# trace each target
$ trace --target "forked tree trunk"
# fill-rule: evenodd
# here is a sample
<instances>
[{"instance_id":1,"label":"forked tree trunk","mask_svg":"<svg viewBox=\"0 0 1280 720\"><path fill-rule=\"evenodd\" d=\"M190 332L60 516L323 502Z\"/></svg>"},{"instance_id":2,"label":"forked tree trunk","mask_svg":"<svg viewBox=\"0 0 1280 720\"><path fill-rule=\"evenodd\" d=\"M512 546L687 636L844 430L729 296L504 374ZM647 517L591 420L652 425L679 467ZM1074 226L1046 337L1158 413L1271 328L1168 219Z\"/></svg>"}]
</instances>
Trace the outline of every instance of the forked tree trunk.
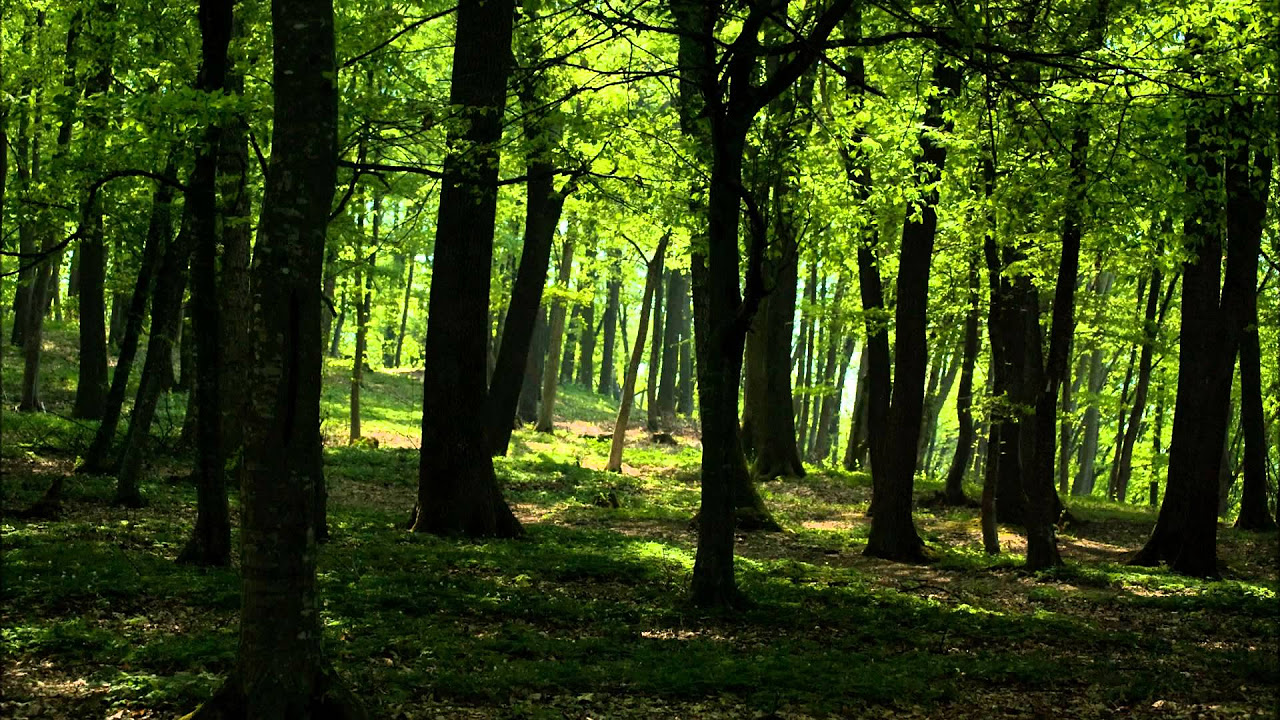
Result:
<instances>
[{"instance_id":1,"label":"forked tree trunk","mask_svg":"<svg viewBox=\"0 0 1280 720\"><path fill-rule=\"evenodd\" d=\"M635 395L635 387L645 344L645 338L655 297L659 292L669 234L664 234L660 240L651 259L647 262L647 277L642 301L636 342L632 349L625 375L622 393L613 433L609 457L606 467L609 472L621 472L623 451Z\"/></svg>"},{"instance_id":2,"label":"forked tree trunk","mask_svg":"<svg viewBox=\"0 0 1280 720\"><path fill-rule=\"evenodd\" d=\"M680 332L684 322L684 307L682 302L685 294L683 287L687 276L678 270L669 270L668 274L666 308L666 315L662 340L662 354L657 403L660 427L671 429L675 419L676 393L676 384L679 356Z\"/></svg>"},{"instance_id":3,"label":"forked tree trunk","mask_svg":"<svg viewBox=\"0 0 1280 720\"><path fill-rule=\"evenodd\" d=\"M648 376L646 386L646 429L652 433L660 430L660 422L657 405L658 386L660 375L660 364L662 356L663 298L661 276L657 280L657 287L651 295L652 307L652 337L649 341ZM637 345L643 345L643 339L637 339Z\"/></svg>"},{"instance_id":4,"label":"forked tree trunk","mask_svg":"<svg viewBox=\"0 0 1280 720\"><path fill-rule=\"evenodd\" d=\"M510 537L522 534L522 528L501 495L485 433L483 408L487 394L485 366L489 333L488 310L497 196L498 149L510 69L514 0L461 4L456 11L456 38L453 55L450 104L468 122L451 125L440 195L424 362L432 374L430 382L424 382L423 419L419 472L418 507L412 530L447 535Z\"/></svg>"}]
</instances>

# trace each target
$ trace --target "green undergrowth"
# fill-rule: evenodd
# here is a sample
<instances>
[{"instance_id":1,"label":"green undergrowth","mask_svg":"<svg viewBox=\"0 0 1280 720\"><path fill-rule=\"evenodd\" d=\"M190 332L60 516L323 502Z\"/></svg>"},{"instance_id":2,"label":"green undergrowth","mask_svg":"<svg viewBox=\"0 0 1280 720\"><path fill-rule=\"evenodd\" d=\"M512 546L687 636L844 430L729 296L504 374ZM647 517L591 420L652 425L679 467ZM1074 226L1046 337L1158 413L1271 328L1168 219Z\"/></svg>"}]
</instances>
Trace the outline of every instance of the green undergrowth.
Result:
<instances>
[{"instance_id":1,"label":"green undergrowth","mask_svg":"<svg viewBox=\"0 0 1280 720\"><path fill-rule=\"evenodd\" d=\"M1152 511L1087 499L1067 499L1076 522L1062 529L1066 567L1029 575L1016 552L983 553L974 509L935 507L924 501L940 484L922 480L915 520L935 559L929 566L903 565L865 558L870 477L813 466L807 476L765 483L760 493L784 532L737 536L737 574L748 605L734 612L705 612L686 601L695 557L699 453L695 434L677 431L675 444L628 442L625 474L603 472L612 404L572 385L560 393L566 416L598 425L599 433L564 424L553 435L517 430L510 455L494 460L498 480L527 530L521 539L474 541L414 535L403 528L416 492L419 456L413 445L333 443L325 452L332 538L318 557L327 653L377 717L462 717L461 706L484 717L581 717L561 709L565 703L591 704L590 716L622 716L629 703L731 702L727 717L762 717L785 712L840 716L991 716L1024 710L1025 697L1054 698L1067 717L1115 717L1165 701L1245 714L1267 709L1280 675L1275 653L1280 615L1274 566L1267 563L1277 536L1220 531L1226 579L1211 582L1123 564L1120 552L1138 547L1154 519ZM234 661L240 588L236 569L185 568L173 562L194 522L194 488L156 466L143 483L149 506L133 511L111 506L112 478L72 476L66 484L66 514L55 520L3 519L4 575L0 629L6 674L4 716L40 702L51 717L169 717L209 697ZM66 448L82 426L55 416L5 414L3 508L24 508L73 462ZM366 426L387 437L414 437L420 379L407 374L377 372L366 381ZM324 406L335 428L347 397L341 367L330 361Z\"/></svg>"}]
</instances>

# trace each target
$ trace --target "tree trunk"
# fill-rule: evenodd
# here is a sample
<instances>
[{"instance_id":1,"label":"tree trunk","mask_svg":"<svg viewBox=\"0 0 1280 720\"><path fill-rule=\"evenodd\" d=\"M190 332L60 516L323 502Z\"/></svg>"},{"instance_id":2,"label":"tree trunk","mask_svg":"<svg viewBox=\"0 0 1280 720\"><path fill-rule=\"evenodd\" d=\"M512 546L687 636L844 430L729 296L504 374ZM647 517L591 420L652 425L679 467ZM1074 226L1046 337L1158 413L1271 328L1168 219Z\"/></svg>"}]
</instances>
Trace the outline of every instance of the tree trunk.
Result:
<instances>
[{"instance_id":1,"label":"tree trunk","mask_svg":"<svg viewBox=\"0 0 1280 720\"><path fill-rule=\"evenodd\" d=\"M548 313L544 308L538 307L532 337L519 395L514 425L518 426L536 422L541 391L541 378L543 373L549 340Z\"/></svg>"},{"instance_id":2,"label":"tree trunk","mask_svg":"<svg viewBox=\"0 0 1280 720\"><path fill-rule=\"evenodd\" d=\"M144 364L131 415L129 427L118 465L115 503L136 507L144 502L140 491L140 478L143 460L148 448L151 424L167 379L172 378L172 349L182 318L182 297L187 283L188 263L192 253L193 233L190 203L184 205L180 230L176 238L166 248L158 270L151 304L152 316L150 332Z\"/></svg>"},{"instance_id":3,"label":"tree trunk","mask_svg":"<svg viewBox=\"0 0 1280 720\"><path fill-rule=\"evenodd\" d=\"M663 354L662 347L664 317L663 306L662 278L658 277L657 286L651 297L653 309L652 337L649 343L648 375L646 385L646 429L651 433L660 431L660 424L657 404L658 386L660 379L660 365ZM638 339L637 345L644 344Z\"/></svg>"},{"instance_id":4,"label":"tree trunk","mask_svg":"<svg viewBox=\"0 0 1280 720\"><path fill-rule=\"evenodd\" d=\"M661 366L657 403L660 426L671 430L675 419L676 397L676 385L681 337L680 333L684 323L684 310L683 301L685 293L684 286L688 277L678 270L670 270L668 273L666 311L663 336Z\"/></svg>"},{"instance_id":5,"label":"tree trunk","mask_svg":"<svg viewBox=\"0 0 1280 720\"><path fill-rule=\"evenodd\" d=\"M680 364L678 386L678 396L676 408L677 413L684 415L692 415L694 400L693 335L693 327L692 310L690 304L690 287L689 276L685 276L683 287L684 291L679 301L682 307L681 341L679 359Z\"/></svg>"},{"instance_id":6,"label":"tree trunk","mask_svg":"<svg viewBox=\"0 0 1280 720\"><path fill-rule=\"evenodd\" d=\"M1277 526L1268 510L1267 495L1267 460L1268 454L1266 424L1264 416L1261 374L1261 357L1258 328L1257 293L1245 296L1245 326L1240 343L1239 360L1241 391L1241 424L1244 441L1243 480L1240 508L1235 527L1242 530L1271 530Z\"/></svg>"},{"instance_id":7,"label":"tree trunk","mask_svg":"<svg viewBox=\"0 0 1280 720\"><path fill-rule=\"evenodd\" d=\"M1121 444L1117 467L1115 472L1116 486L1115 498L1126 503L1132 468L1132 453L1138 437L1142 417L1146 409L1146 401L1152 369L1153 353L1159 327L1157 319L1157 310L1162 282L1162 276L1158 265L1153 270L1149 285L1144 320L1138 375L1129 418Z\"/></svg>"},{"instance_id":8,"label":"tree trunk","mask_svg":"<svg viewBox=\"0 0 1280 720\"><path fill-rule=\"evenodd\" d=\"M487 353L489 294L497 195L498 148L510 68L514 0L494 0L484 3L469 3L458 6L456 36L453 60L450 105L470 122L451 126L441 186L424 362L433 377L424 383L423 434L420 456L418 506L413 531L449 535L510 537L522 534L522 528L503 498L494 474L490 446L486 441L483 409L486 398L485 359Z\"/></svg>"},{"instance_id":9,"label":"tree trunk","mask_svg":"<svg viewBox=\"0 0 1280 720\"><path fill-rule=\"evenodd\" d=\"M336 176L337 120L332 8L327 0L273 0L275 122L254 272L253 366L248 390L246 444L242 468L241 619L238 657L235 668L215 697L190 716L197 719L242 717L273 718L298 717L365 718L364 711L323 660L320 606L316 585L315 485L322 481L318 440L321 370L320 307L315 296L322 283L325 230Z\"/></svg>"},{"instance_id":10,"label":"tree trunk","mask_svg":"<svg viewBox=\"0 0 1280 720\"><path fill-rule=\"evenodd\" d=\"M115 439L130 374L137 350L156 267L170 242L172 234L171 204L174 192L170 185L159 183L154 191L150 218L140 266L130 301L125 327L102 418L89 449L78 471L95 474L107 472L110 453ZM165 175L170 177L175 173L171 159L165 170Z\"/></svg>"},{"instance_id":11,"label":"tree trunk","mask_svg":"<svg viewBox=\"0 0 1280 720\"><path fill-rule=\"evenodd\" d=\"M220 308L218 333L221 340L221 372L219 383L222 425L220 429L224 457L237 458L243 445L243 430L246 395L232 390L245 384L251 368L250 322L252 317L251 261L252 205L250 197L248 127L243 116L231 120L224 131L219 150L218 180L219 208L221 215L221 252L218 271L217 299ZM243 95L243 75L229 70L228 87L238 95ZM246 33L243 19L238 19L234 31L235 37L244 38ZM321 317L331 319L327 303L322 303Z\"/></svg>"},{"instance_id":12,"label":"tree trunk","mask_svg":"<svg viewBox=\"0 0 1280 720\"><path fill-rule=\"evenodd\" d=\"M825 365L822 374L822 394L815 397L814 441L810 447L808 457L811 462L823 463L830 452L831 427L833 415L839 398L833 391L837 382L835 377L840 361L846 351L841 347L844 330L843 319L839 310L844 292L843 277L838 284L833 303L835 316L829 322ZM852 334L843 341L849 353L852 349Z\"/></svg>"},{"instance_id":13,"label":"tree trunk","mask_svg":"<svg viewBox=\"0 0 1280 720\"><path fill-rule=\"evenodd\" d=\"M550 331L548 352L543 374L540 403L535 428L537 432L550 433L554 431L554 411L558 380L560 376L561 354L565 344L564 342L567 308L565 299L556 298L550 311ZM572 234L566 234L562 239L562 249L558 277L558 286L564 291L568 290L571 275L574 244Z\"/></svg>"},{"instance_id":14,"label":"tree trunk","mask_svg":"<svg viewBox=\"0 0 1280 720\"><path fill-rule=\"evenodd\" d=\"M645 344L645 336L648 329L651 307L657 308L654 299L660 292L666 248L670 233L662 235L651 259L647 263L646 283L642 300L636 342L631 350L631 354L625 374L621 398L613 432L609 457L606 470L612 472L621 472L624 445L635 395L635 387Z\"/></svg>"},{"instance_id":15,"label":"tree trunk","mask_svg":"<svg viewBox=\"0 0 1280 720\"><path fill-rule=\"evenodd\" d=\"M339 358L342 335L346 314L348 302L347 293L344 292L342 296L338 299L338 312L329 343L328 356L331 358Z\"/></svg>"},{"instance_id":16,"label":"tree trunk","mask_svg":"<svg viewBox=\"0 0 1280 720\"><path fill-rule=\"evenodd\" d=\"M869 406L867 385L870 355L867 344L865 344L860 354L859 367L855 389L854 404L851 416L850 431L842 463L844 469L849 472L866 468L869 449L868 427Z\"/></svg>"},{"instance_id":17,"label":"tree trunk","mask_svg":"<svg viewBox=\"0 0 1280 720\"><path fill-rule=\"evenodd\" d=\"M575 351L581 329L581 308L575 302L566 320L564 333L561 345L559 383L566 386L574 381Z\"/></svg>"},{"instance_id":18,"label":"tree trunk","mask_svg":"<svg viewBox=\"0 0 1280 720\"><path fill-rule=\"evenodd\" d=\"M1208 577L1218 575L1216 546L1218 485L1214 478L1221 459L1221 446L1227 430L1234 360L1246 323L1247 296L1255 292L1259 249L1271 171L1271 159L1260 146L1254 166L1250 168L1249 151L1256 141L1242 133L1237 124L1248 110L1235 105L1225 118L1236 148L1213 135L1203 140L1197 122L1213 125L1223 119L1210 109L1220 107L1217 102L1199 108L1187 122L1187 157L1196 159L1186 176L1187 196L1201 199L1205 212L1188 212L1182 232L1198 253L1183 266L1178 385L1166 492L1152 536L1131 561L1136 564L1154 564L1164 559L1176 573ZM1225 207L1215 181L1225 159ZM1222 272L1223 227L1213 220L1225 214L1226 270Z\"/></svg>"},{"instance_id":19,"label":"tree trunk","mask_svg":"<svg viewBox=\"0 0 1280 720\"><path fill-rule=\"evenodd\" d=\"M1095 339L1089 358L1089 367L1087 388L1088 392L1087 406L1083 422L1083 439L1079 453L1079 468L1070 493L1074 496L1088 496L1092 494L1096 475L1094 468L1098 449L1100 428L1100 413L1098 397L1106 378L1107 370L1103 363L1103 353L1099 339ZM1113 279L1112 273L1100 270L1095 278L1095 290L1098 300L1098 309L1094 317L1093 323L1096 327L1101 319L1106 297L1109 293Z\"/></svg>"},{"instance_id":20,"label":"tree trunk","mask_svg":"<svg viewBox=\"0 0 1280 720\"><path fill-rule=\"evenodd\" d=\"M586 290L587 300L580 308L581 329L579 335L579 355L576 373L576 384L588 390L592 388L595 377L594 359L597 329L595 323L595 298L597 282L597 240L593 226L587 230L591 235L591 241L585 257L587 271L579 291Z\"/></svg>"},{"instance_id":21,"label":"tree trunk","mask_svg":"<svg viewBox=\"0 0 1280 720\"><path fill-rule=\"evenodd\" d=\"M407 276L401 310L399 326L395 341L395 348L392 360L393 367L398 368L402 367L402 353L409 315L409 310L412 297L412 292L416 259L412 252L404 255L404 263L407 267Z\"/></svg>"},{"instance_id":22,"label":"tree trunk","mask_svg":"<svg viewBox=\"0 0 1280 720\"><path fill-rule=\"evenodd\" d=\"M873 487L871 528L865 555L901 561L923 560L923 543L916 531L912 517L912 496L918 441L923 412L923 396L928 354L926 339L929 276L937 227L938 182L948 151L930 133L922 132L918 138L922 153L916 162L916 170L924 182L919 216L909 212L903 227L896 296L894 368L891 399L887 339L883 327L877 334L879 348L871 359L869 382L884 388L872 396L870 427ZM940 61L934 65L933 85L940 91L929 99L924 119L925 126L932 129L947 127L942 108L942 94L957 92L960 81L958 72ZM864 307L870 309L884 307L875 279L864 291ZM859 269L878 276L880 270L872 264L869 248L859 253Z\"/></svg>"},{"instance_id":23,"label":"tree trunk","mask_svg":"<svg viewBox=\"0 0 1280 720\"><path fill-rule=\"evenodd\" d=\"M960 378L956 404L958 427L957 445L944 485L944 498L948 505L965 506L971 502L964 492L963 482L971 457L975 436L972 408L973 404L973 376L980 345L979 322L980 307L978 260L971 255L968 264L968 307L965 318Z\"/></svg>"},{"instance_id":24,"label":"tree trunk","mask_svg":"<svg viewBox=\"0 0 1280 720\"><path fill-rule=\"evenodd\" d=\"M188 398L188 406L196 408L198 419L196 433L197 520L191 537L178 558L179 563L218 566L230 565L231 537L223 437L222 363L224 354L222 295L218 280L219 238L218 234L217 169L224 134L221 127L210 121L201 131L202 138L196 149L195 166L188 183L185 203L189 208L194 247L191 262L192 299L188 306L192 319L191 334L195 357L195 383ZM202 0L200 23L202 39L202 60L196 88L206 93L219 93L225 88L228 65L228 48L234 26L232 9L228 0Z\"/></svg>"},{"instance_id":25,"label":"tree trunk","mask_svg":"<svg viewBox=\"0 0 1280 720\"><path fill-rule=\"evenodd\" d=\"M559 141L560 123L543 115L544 90L537 75L531 75L520 86L520 99L525 111L524 134L536 150L528 155L527 168L525 231L519 264L513 284L501 342L486 403L486 433L494 455L506 455L512 430L517 424L536 420L540 373L546 348L539 341L539 327L544 326L542 300L552 245L566 196L555 189L550 142Z\"/></svg>"},{"instance_id":26,"label":"tree trunk","mask_svg":"<svg viewBox=\"0 0 1280 720\"><path fill-rule=\"evenodd\" d=\"M602 355L597 394L617 397L618 387L615 377L615 353L620 297L621 283L614 275L615 270L611 268L607 287L608 297L603 319L603 338ZM620 259L610 253L610 264L615 266Z\"/></svg>"}]
</instances>

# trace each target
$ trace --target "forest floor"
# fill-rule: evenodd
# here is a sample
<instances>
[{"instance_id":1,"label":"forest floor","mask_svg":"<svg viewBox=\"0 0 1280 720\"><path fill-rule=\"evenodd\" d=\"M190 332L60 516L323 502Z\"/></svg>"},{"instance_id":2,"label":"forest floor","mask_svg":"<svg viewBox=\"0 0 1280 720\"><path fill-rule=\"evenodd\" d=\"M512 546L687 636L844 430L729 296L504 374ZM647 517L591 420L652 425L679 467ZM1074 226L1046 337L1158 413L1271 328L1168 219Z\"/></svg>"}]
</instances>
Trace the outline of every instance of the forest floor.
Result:
<instances>
[{"instance_id":1,"label":"forest floor","mask_svg":"<svg viewBox=\"0 0 1280 720\"><path fill-rule=\"evenodd\" d=\"M687 426L672 445L651 443L636 426L622 475L601 472L609 444L591 437L611 429L612 405L574 387L561 393L563 421L554 435L520 431L496 471L528 535L519 540L472 542L415 535L402 530L415 494L420 374L375 372L365 385L365 427L380 447L345 447L344 371L334 365L327 379L325 406L332 540L321 553L319 580L325 604L326 647L336 666L377 718L703 718L934 717L940 718L1277 717L1280 681L1277 535L1219 530L1224 579L1210 582L1122 564L1154 524L1151 509L1071 498L1073 523L1060 532L1066 568L1033 575L1022 570L1017 529L1002 527L1000 556L982 553L975 510L928 507L936 482L918 482L917 524L939 559L919 567L864 558L870 480L864 475L814 467L805 478L768 483L761 492L785 531L738 536L738 577L753 606L736 613L703 613L685 602L696 539L688 524L698 502L696 437ZM3 604L0 610L0 718L169 718L191 709L211 693L234 660L239 590L235 569L196 569L173 562L194 521L194 488L183 478L190 463L176 448L176 423L162 421L141 511L111 507L112 478L70 476L64 515L52 521L17 520L11 513L34 502L55 475L68 475L93 428L67 419L70 355L56 349L44 382L52 415L17 415L6 398L3 419ZM17 387L11 363L4 363L4 388Z\"/></svg>"}]
</instances>

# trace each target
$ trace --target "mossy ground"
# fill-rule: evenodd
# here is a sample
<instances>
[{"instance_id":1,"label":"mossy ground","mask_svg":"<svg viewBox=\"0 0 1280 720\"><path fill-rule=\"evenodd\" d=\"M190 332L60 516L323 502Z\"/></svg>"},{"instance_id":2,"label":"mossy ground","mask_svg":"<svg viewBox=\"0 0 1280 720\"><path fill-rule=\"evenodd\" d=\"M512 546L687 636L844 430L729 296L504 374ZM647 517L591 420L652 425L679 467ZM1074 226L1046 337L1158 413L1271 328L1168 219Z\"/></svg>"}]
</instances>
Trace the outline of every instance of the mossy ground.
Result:
<instances>
[{"instance_id":1,"label":"mossy ground","mask_svg":"<svg viewBox=\"0 0 1280 720\"><path fill-rule=\"evenodd\" d=\"M500 481L529 535L514 541L469 542L409 534L402 529L415 493L421 374L373 372L365 384L364 434L379 438L379 448L346 446L346 367L331 364L324 397L333 538L319 560L328 649L336 667L378 718L827 717L1274 717L1280 676L1275 535L1219 531L1225 579L1211 583L1121 564L1155 521L1150 508L1072 500L1071 513L1082 520L1061 533L1067 568L1035 576L1021 571L1021 540L1014 528L1001 529L1005 554L983 554L974 510L917 508L917 525L941 558L929 566L905 566L864 558L868 477L814 467L805 479L771 482L761 493L786 532L739 536L739 579L754 606L732 615L700 613L685 602L696 540L687 523L698 505L698 447L690 428L676 434L679 445L652 444L634 427L623 475L602 472L609 443L590 437L611 430L611 404L572 386L561 393L562 422L554 435L517 431L511 455L496 463ZM44 385L52 415L3 414L3 657L0 717L157 718L177 716L210 695L234 660L239 586L235 571L182 567L173 562L194 520L194 489L180 479L189 461L171 449L182 415L177 395L144 489L151 505L138 511L112 507L109 477L71 477L64 516L54 521L19 521L6 514L35 500L55 474L68 474L92 426L64 419L75 384L55 331ZM3 367L6 391L18 387L11 350ZM597 503L611 492L621 507ZM921 498L939 488L921 481Z\"/></svg>"}]
</instances>

